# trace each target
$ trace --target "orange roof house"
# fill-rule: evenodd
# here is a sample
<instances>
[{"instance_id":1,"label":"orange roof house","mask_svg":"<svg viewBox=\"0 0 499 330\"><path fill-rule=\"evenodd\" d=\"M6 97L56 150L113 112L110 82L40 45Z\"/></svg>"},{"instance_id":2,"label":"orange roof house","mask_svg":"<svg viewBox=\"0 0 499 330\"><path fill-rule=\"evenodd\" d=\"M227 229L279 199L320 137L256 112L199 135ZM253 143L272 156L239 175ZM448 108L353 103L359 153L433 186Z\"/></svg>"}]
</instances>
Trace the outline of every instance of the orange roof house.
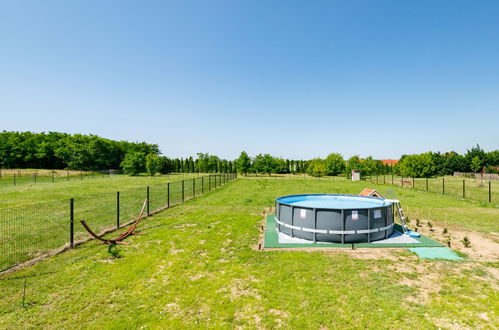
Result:
<instances>
[{"instance_id":1,"label":"orange roof house","mask_svg":"<svg viewBox=\"0 0 499 330\"><path fill-rule=\"evenodd\" d=\"M399 160L397 159L381 159L383 160L379 160L385 165L392 166L399 162Z\"/></svg>"}]
</instances>

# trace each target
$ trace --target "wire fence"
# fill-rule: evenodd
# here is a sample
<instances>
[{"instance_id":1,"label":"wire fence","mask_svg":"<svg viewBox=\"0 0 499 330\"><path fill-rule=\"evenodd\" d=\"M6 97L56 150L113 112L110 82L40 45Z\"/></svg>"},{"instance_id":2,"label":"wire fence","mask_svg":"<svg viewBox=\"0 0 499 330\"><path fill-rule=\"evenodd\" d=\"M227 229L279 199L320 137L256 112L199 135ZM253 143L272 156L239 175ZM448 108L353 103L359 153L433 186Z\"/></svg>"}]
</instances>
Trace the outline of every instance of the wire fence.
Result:
<instances>
[{"instance_id":1,"label":"wire fence","mask_svg":"<svg viewBox=\"0 0 499 330\"><path fill-rule=\"evenodd\" d=\"M499 194L499 185L495 182L478 178L443 177L431 178L416 178L388 175L376 175L365 177L366 180L374 184L386 184L397 185L406 188L427 192L431 192L479 201L491 203L496 201Z\"/></svg>"},{"instance_id":2,"label":"wire fence","mask_svg":"<svg viewBox=\"0 0 499 330\"><path fill-rule=\"evenodd\" d=\"M4 271L25 262L73 247L80 242L88 240L90 236L78 222L83 219L97 232L101 233L117 229L124 226L135 218L139 212L145 199L148 200L146 212L147 216L213 190L237 178L235 173L210 175L141 187L108 193L96 194L57 201L37 203L0 209L0 272Z\"/></svg>"},{"instance_id":3,"label":"wire fence","mask_svg":"<svg viewBox=\"0 0 499 330\"><path fill-rule=\"evenodd\" d=\"M109 177L116 172L112 170L98 171L85 171L63 170L38 170L4 169L0 169L0 186L9 186L28 185L47 183L55 183L72 181L77 180L84 180Z\"/></svg>"}]
</instances>

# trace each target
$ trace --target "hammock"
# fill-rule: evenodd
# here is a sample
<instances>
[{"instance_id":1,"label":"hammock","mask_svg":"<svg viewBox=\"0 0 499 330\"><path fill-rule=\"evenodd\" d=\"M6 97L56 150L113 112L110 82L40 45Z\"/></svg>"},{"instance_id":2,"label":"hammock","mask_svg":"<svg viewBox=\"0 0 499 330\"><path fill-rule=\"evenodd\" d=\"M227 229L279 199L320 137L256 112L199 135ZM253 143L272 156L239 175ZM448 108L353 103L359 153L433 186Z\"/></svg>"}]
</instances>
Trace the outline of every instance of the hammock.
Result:
<instances>
[{"instance_id":1,"label":"hammock","mask_svg":"<svg viewBox=\"0 0 499 330\"><path fill-rule=\"evenodd\" d=\"M141 210L137 218L133 222L126 232L121 234L116 238L110 239L106 239L102 237L105 235L97 235L88 225L84 219L80 221L83 226L88 232L92 236L97 239L104 242L104 244L127 244L121 241L131 235L137 235L143 233L134 233L135 230L139 222L144 216L144 211L147 205L147 199L145 199Z\"/></svg>"}]
</instances>

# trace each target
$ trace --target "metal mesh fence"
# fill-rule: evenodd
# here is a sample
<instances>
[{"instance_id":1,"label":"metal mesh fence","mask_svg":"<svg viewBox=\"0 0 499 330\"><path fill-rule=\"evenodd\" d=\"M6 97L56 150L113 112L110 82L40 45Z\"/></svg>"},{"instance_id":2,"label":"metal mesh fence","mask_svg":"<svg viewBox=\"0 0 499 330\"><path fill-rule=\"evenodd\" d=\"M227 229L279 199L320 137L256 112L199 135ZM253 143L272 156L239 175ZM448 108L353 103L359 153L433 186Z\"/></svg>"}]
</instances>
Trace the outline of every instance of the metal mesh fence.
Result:
<instances>
[{"instance_id":1,"label":"metal mesh fence","mask_svg":"<svg viewBox=\"0 0 499 330\"><path fill-rule=\"evenodd\" d=\"M80 180L80 181L101 178L110 177L110 171L70 171L56 170L52 171L46 170L10 170L0 169L0 185L5 186L30 185L56 183Z\"/></svg>"},{"instance_id":2,"label":"metal mesh fence","mask_svg":"<svg viewBox=\"0 0 499 330\"><path fill-rule=\"evenodd\" d=\"M230 181L236 178L235 174L218 174L196 178L129 189L123 191L88 195L74 198L67 200L37 203L0 209L0 271L6 270L19 264L46 255L55 249L67 247L72 247L72 243L87 239L90 237L79 221L84 219L95 232L99 233L109 230L116 229L132 220L138 215L145 199L148 199L147 209L149 213L172 206L217 188L225 182Z\"/></svg>"},{"instance_id":3,"label":"metal mesh fence","mask_svg":"<svg viewBox=\"0 0 499 330\"><path fill-rule=\"evenodd\" d=\"M446 195L490 203L497 202L497 197L499 194L499 184L490 180L484 180L473 178L447 177L431 178L413 178L388 175L374 175L366 178L369 182L376 184L391 184L420 191L438 193Z\"/></svg>"}]
</instances>

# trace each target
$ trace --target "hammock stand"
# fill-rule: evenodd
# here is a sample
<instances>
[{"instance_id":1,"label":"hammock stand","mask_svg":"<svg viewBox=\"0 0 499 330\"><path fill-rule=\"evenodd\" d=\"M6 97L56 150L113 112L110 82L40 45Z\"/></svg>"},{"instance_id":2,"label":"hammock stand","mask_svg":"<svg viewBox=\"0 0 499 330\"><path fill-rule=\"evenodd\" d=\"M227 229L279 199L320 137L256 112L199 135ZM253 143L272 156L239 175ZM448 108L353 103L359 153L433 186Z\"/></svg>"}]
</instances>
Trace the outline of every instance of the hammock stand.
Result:
<instances>
[{"instance_id":1,"label":"hammock stand","mask_svg":"<svg viewBox=\"0 0 499 330\"><path fill-rule=\"evenodd\" d=\"M121 234L116 238L110 239L106 239L102 237L105 235L97 235L88 225L84 219L80 221L83 226L88 232L92 236L97 239L103 242L103 244L119 244L126 245L127 243L121 241L131 235L143 235L143 233L136 233L134 232L138 224L143 217L145 209L147 205L147 199L145 199L141 210L137 218L133 222L126 232Z\"/></svg>"}]
</instances>

